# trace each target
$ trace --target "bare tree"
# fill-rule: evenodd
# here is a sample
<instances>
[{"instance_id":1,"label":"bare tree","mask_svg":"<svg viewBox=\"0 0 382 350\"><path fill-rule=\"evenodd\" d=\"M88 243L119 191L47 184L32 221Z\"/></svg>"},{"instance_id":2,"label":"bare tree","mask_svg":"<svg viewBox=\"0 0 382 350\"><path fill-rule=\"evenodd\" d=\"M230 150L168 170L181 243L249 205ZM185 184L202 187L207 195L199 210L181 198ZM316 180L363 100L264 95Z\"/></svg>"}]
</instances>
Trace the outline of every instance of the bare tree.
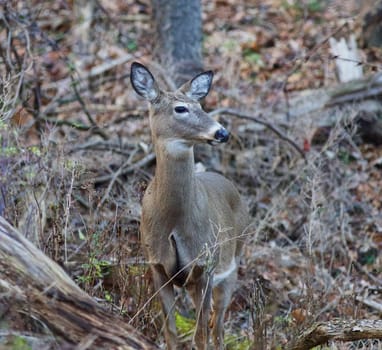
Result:
<instances>
[{"instance_id":1,"label":"bare tree","mask_svg":"<svg viewBox=\"0 0 382 350\"><path fill-rule=\"evenodd\" d=\"M153 19L156 36L155 41L155 55L166 69L170 71L172 77L177 85L180 85L202 70L202 34L201 5L200 0L152 0L153 10Z\"/></svg>"}]
</instances>

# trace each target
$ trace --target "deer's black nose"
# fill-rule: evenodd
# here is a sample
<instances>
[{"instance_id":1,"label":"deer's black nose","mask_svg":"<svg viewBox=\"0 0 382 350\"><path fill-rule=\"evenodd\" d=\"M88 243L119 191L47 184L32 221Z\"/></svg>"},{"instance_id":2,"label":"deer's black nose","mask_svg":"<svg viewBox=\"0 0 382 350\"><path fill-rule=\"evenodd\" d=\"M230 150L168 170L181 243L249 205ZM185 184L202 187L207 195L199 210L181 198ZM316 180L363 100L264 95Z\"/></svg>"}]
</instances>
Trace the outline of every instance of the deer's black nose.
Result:
<instances>
[{"instance_id":1,"label":"deer's black nose","mask_svg":"<svg viewBox=\"0 0 382 350\"><path fill-rule=\"evenodd\" d=\"M220 128L222 129L217 130L214 136L215 140L216 140L222 143L225 142L227 142L229 138L229 132L224 128Z\"/></svg>"}]
</instances>

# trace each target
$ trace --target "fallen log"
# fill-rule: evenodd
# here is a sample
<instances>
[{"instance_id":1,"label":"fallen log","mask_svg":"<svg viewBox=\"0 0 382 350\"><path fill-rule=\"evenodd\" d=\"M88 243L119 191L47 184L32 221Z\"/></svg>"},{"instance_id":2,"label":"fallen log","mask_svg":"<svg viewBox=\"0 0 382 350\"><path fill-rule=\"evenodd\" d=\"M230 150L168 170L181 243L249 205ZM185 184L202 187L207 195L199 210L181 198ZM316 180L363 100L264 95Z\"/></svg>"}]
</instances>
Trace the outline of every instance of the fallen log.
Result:
<instances>
[{"instance_id":1,"label":"fallen log","mask_svg":"<svg viewBox=\"0 0 382 350\"><path fill-rule=\"evenodd\" d=\"M359 320L347 320L337 319L327 322L318 322L305 331L287 347L287 350L308 350L314 347L328 342L329 341L353 341L367 339L382 339L382 320L369 320L365 319Z\"/></svg>"},{"instance_id":2,"label":"fallen log","mask_svg":"<svg viewBox=\"0 0 382 350\"><path fill-rule=\"evenodd\" d=\"M307 90L290 94L288 101L281 101L269 109L256 110L253 117L268 116L272 116L268 122L276 125L286 125L295 129L293 135L299 135L303 138L310 140L312 144L316 143L313 139L316 131L323 127L330 129L339 124L343 126L349 127L353 125L357 127L357 133L360 137L360 141L378 145L382 144L382 104L381 100L382 92L382 73L378 72L372 76L339 84L333 87L327 87L315 90ZM302 144L303 140L295 139L296 144ZM243 112L247 114L251 112Z\"/></svg>"},{"instance_id":3,"label":"fallen log","mask_svg":"<svg viewBox=\"0 0 382 350\"><path fill-rule=\"evenodd\" d=\"M86 349L90 348L105 349L115 349L142 350L159 349L156 345L149 341L136 330L130 326L120 316L111 314L104 309L74 283L62 268L44 254L7 222L4 218L0 216L0 303L5 303L41 321L54 335L77 348Z\"/></svg>"},{"instance_id":4,"label":"fallen log","mask_svg":"<svg viewBox=\"0 0 382 350\"><path fill-rule=\"evenodd\" d=\"M332 87L327 87L315 90L308 90L297 92L289 97L289 103L283 102L277 105L272 112L273 118L278 121L285 122L285 116L288 115L291 119L296 119L300 120L310 114L317 114L317 119L322 122L325 119L331 119L323 111L327 110L329 115L332 114L331 108L337 106L342 106L349 104L353 106L357 103L361 104L365 101L370 100L378 102L376 109L380 110L381 108L379 101L382 94L382 73L379 72L371 76L364 78L339 84ZM269 115L270 111L262 110L257 111L264 115Z\"/></svg>"}]
</instances>

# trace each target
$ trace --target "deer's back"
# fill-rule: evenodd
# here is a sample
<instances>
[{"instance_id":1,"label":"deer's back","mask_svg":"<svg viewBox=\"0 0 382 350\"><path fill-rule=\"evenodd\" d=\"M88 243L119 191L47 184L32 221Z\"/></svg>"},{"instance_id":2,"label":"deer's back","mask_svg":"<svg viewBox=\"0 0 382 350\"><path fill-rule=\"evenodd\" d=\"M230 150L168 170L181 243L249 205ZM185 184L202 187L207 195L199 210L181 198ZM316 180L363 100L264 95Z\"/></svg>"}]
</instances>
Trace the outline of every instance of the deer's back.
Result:
<instances>
[{"instance_id":1,"label":"deer's back","mask_svg":"<svg viewBox=\"0 0 382 350\"><path fill-rule=\"evenodd\" d=\"M218 173L210 172L201 172L196 174L199 182L199 186L203 186L207 193L210 207L216 207L216 209L222 209L225 214L230 210L234 214L239 214L244 211L246 211L246 207L242 200L238 191L231 181L226 178Z\"/></svg>"},{"instance_id":2,"label":"deer's back","mask_svg":"<svg viewBox=\"0 0 382 350\"><path fill-rule=\"evenodd\" d=\"M239 256L243 244L245 231L249 223L248 209L246 204L242 199L238 191L231 181L219 174L211 172L202 172L197 174L197 178L200 184L204 188L207 193L210 219L221 238L220 240L229 242L236 239L236 244L229 243L231 248L226 247L228 255L232 254L231 249L235 249L234 255Z\"/></svg>"}]
</instances>

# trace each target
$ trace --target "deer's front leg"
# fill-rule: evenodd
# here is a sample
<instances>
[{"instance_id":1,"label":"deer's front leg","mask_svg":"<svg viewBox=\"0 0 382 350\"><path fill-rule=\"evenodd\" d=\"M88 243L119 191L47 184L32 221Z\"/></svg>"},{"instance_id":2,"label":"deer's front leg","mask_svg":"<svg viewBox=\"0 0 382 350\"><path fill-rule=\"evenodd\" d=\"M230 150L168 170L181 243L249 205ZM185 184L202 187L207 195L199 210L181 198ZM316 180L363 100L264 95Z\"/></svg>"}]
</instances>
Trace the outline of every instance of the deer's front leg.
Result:
<instances>
[{"instance_id":1,"label":"deer's front leg","mask_svg":"<svg viewBox=\"0 0 382 350\"><path fill-rule=\"evenodd\" d=\"M213 297L212 295L213 303L213 312L211 321L212 331L212 335L215 347L216 350L224 350L224 318L226 310L229 305L231 298L233 286L228 281L227 285L222 283L217 286L213 287ZM236 277L232 279L236 282Z\"/></svg>"},{"instance_id":2,"label":"deer's front leg","mask_svg":"<svg viewBox=\"0 0 382 350\"><path fill-rule=\"evenodd\" d=\"M198 278L191 284L187 288L193 300L196 310L196 330L193 340L198 350L205 350L208 348L209 334L209 325L208 327L209 320L211 300L212 290L212 276L208 276L206 272L202 272Z\"/></svg>"},{"instance_id":3,"label":"deer's front leg","mask_svg":"<svg viewBox=\"0 0 382 350\"><path fill-rule=\"evenodd\" d=\"M155 289L159 294L164 321L164 328L166 344L168 350L173 350L177 349L177 335L175 319L174 310L175 302L173 285L168 279L164 269L162 265L152 265L153 278Z\"/></svg>"}]
</instances>

